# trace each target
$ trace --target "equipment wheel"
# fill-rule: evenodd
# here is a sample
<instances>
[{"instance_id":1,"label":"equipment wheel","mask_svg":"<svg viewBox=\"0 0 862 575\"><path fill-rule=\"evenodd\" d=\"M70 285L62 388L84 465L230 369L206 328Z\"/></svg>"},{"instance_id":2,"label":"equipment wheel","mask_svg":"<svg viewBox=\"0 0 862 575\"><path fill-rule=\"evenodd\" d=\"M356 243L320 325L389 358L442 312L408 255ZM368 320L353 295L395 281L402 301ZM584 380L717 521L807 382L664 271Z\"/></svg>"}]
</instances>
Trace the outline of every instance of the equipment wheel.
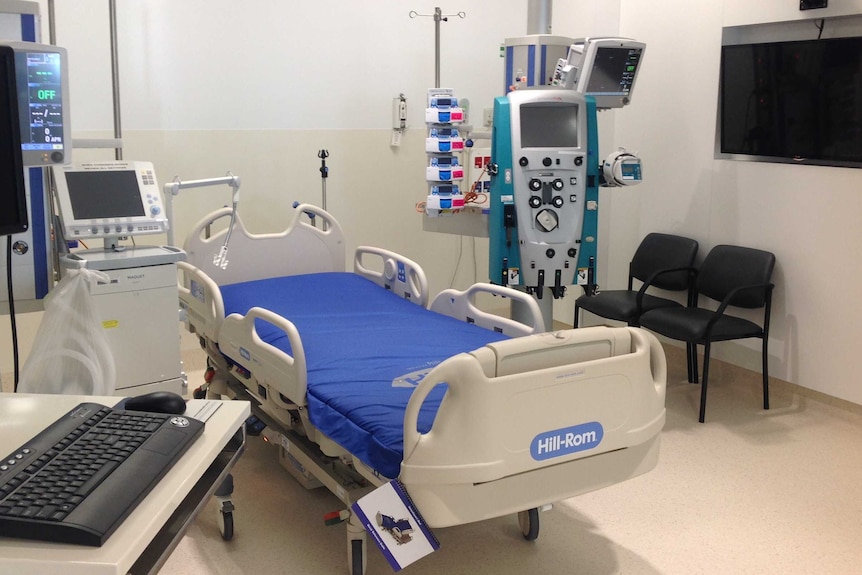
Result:
<instances>
[{"instance_id":1,"label":"equipment wheel","mask_svg":"<svg viewBox=\"0 0 862 575\"><path fill-rule=\"evenodd\" d=\"M234 533L234 524L232 511L225 512L221 511L218 516L218 526L223 540L228 541L232 540Z\"/></svg>"},{"instance_id":2,"label":"equipment wheel","mask_svg":"<svg viewBox=\"0 0 862 575\"><path fill-rule=\"evenodd\" d=\"M536 507L525 511L518 512L518 519L522 534L526 540L533 541L537 539L539 534L539 511Z\"/></svg>"}]
</instances>

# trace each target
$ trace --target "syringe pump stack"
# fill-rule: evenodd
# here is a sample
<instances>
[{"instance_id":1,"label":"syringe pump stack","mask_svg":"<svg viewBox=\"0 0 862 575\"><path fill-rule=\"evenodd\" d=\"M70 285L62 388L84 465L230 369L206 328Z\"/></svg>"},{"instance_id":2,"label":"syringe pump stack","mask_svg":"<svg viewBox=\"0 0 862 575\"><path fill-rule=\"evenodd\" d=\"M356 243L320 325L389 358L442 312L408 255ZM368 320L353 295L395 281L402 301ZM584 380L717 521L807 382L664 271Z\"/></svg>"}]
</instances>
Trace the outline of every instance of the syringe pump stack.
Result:
<instances>
[{"instance_id":1,"label":"syringe pump stack","mask_svg":"<svg viewBox=\"0 0 862 575\"><path fill-rule=\"evenodd\" d=\"M428 91L428 106L426 110L426 124L428 128L428 135L426 139L426 151L428 158L428 164L426 168L426 180L428 184L428 193L425 204L425 213L429 216L434 217L448 213L453 213L463 208L465 199L460 184L464 176L464 169L460 162L459 157L465 145L458 128L465 120L465 112L459 105L452 89L435 88Z\"/></svg>"}]
</instances>

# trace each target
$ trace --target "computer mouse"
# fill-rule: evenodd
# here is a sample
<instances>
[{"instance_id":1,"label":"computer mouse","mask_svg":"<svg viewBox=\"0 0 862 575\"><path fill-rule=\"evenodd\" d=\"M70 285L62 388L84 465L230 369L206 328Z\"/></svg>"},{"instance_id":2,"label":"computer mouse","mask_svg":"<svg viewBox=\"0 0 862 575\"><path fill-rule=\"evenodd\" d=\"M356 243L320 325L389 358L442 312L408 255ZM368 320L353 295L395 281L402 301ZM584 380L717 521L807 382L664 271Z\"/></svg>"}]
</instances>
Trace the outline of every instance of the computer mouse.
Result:
<instances>
[{"instance_id":1,"label":"computer mouse","mask_svg":"<svg viewBox=\"0 0 862 575\"><path fill-rule=\"evenodd\" d=\"M157 391L126 399L123 408L126 410L147 412L169 414L181 414L185 412L186 407L186 403L182 396L176 393L168 391Z\"/></svg>"}]
</instances>

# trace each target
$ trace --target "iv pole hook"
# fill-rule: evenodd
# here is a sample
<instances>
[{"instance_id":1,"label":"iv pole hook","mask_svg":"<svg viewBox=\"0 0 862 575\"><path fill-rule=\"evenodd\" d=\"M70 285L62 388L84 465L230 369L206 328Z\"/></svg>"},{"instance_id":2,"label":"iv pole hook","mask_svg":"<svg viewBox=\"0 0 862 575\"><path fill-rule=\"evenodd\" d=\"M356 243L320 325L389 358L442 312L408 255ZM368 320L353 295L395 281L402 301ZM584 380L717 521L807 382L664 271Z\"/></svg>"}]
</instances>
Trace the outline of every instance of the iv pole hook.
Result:
<instances>
[{"instance_id":1,"label":"iv pole hook","mask_svg":"<svg viewBox=\"0 0 862 575\"><path fill-rule=\"evenodd\" d=\"M409 18L433 16L435 24L435 88L440 88L440 21L448 22L449 16L456 16L462 19L466 18L466 13L462 11L454 14L443 15L440 7L435 7L435 12L433 15L425 14L420 14L414 11L409 12Z\"/></svg>"}]
</instances>

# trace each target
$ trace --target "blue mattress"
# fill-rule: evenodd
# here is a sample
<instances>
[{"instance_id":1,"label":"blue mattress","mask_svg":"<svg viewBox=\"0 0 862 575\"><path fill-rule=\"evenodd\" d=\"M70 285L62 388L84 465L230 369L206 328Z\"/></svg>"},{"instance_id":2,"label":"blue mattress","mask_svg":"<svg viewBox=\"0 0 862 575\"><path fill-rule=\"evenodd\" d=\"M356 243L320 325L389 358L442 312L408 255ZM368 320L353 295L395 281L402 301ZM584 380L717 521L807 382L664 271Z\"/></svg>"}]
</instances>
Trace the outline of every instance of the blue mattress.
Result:
<instances>
[{"instance_id":1,"label":"blue mattress","mask_svg":"<svg viewBox=\"0 0 862 575\"><path fill-rule=\"evenodd\" d=\"M403 423L406 406L415 386L428 371L446 358L508 337L428 310L395 295L354 273L324 273L285 277L221 286L226 312L245 314L252 307L262 307L289 319L299 331L305 352L308 376L307 402L310 421L326 435L386 478L398 477L403 454ZM419 431L429 431L445 391L442 384L433 390L423 405L419 419ZM256 327L261 339L290 354L291 350L286 336L271 324L258 320ZM229 358L242 366L241 358Z\"/></svg>"}]
</instances>

